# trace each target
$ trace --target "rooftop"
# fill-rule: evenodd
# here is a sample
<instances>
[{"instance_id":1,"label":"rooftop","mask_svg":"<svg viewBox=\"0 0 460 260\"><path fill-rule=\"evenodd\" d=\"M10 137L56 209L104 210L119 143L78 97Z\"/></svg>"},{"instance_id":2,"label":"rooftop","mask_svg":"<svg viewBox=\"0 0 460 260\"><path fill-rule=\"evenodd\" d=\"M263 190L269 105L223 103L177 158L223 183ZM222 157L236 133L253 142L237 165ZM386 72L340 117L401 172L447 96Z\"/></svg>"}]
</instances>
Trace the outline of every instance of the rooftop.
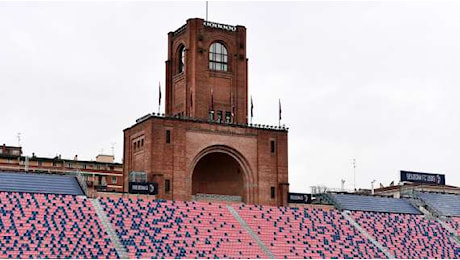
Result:
<instances>
[{"instance_id":1,"label":"rooftop","mask_svg":"<svg viewBox=\"0 0 460 260\"><path fill-rule=\"evenodd\" d=\"M174 120L190 122L205 123L216 125L221 125L233 127L248 128L264 130L277 131L281 131L288 132L289 128L284 125L278 126L267 125L261 124L256 124L228 123L224 120L221 122L214 120L207 120L195 118L192 118L184 116L169 116L164 114L156 113L150 113L152 114L147 114L137 119L135 125L139 124L151 118L156 118Z\"/></svg>"}]
</instances>

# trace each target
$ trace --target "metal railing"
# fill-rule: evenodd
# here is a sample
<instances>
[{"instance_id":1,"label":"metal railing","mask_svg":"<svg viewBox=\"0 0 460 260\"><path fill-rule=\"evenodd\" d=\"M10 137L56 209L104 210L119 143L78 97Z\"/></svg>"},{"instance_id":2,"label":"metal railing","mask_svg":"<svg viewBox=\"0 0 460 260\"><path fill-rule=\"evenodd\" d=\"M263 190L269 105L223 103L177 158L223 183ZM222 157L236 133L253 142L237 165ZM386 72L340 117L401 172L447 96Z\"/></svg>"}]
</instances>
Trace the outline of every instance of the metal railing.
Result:
<instances>
[{"instance_id":1,"label":"metal railing","mask_svg":"<svg viewBox=\"0 0 460 260\"><path fill-rule=\"evenodd\" d=\"M150 113L152 114L147 114L141 117L136 120L136 124L140 123L151 118L159 118L175 120L179 120L191 122L206 123L220 125L225 125L235 127L254 128L259 129L279 131L288 131L290 127L286 127L283 123L283 125L278 126L259 124L253 124L251 123L247 124L243 123L227 122L223 119L219 120L215 120L196 118L184 116L174 115L166 115L163 113Z\"/></svg>"},{"instance_id":2,"label":"metal railing","mask_svg":"<svg viewBox=\"0 0 460 260\"><path fill-rule=\"evenodd\" d=\"M355 191L351 189L334 188L323 186L310 186L312 195L313 194L322 194L332 192L343 192L354 193Z\"/></svg>"},{"instance_id":3,"label":"metal railing","mask_svg":"<svg viewBox=\"0 0 460 260\"><path fill-rule=\"evenodd\" d=\"M193 199L196 200L210 200L223 201L242 202L242 198L241 196L227 195L213 194L209 194L197 193L197 194L192 196Z\"/></svg>"}]
</instances>

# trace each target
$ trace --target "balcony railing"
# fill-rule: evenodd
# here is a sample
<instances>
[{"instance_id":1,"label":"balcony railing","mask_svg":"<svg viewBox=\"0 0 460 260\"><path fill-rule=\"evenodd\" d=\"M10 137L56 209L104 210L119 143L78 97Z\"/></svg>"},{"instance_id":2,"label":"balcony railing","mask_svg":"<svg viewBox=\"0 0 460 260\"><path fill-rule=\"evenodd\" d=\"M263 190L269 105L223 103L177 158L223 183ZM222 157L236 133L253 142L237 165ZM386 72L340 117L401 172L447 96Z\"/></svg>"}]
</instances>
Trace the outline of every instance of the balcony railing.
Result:
<instances>
[{"instance_id":1,"label":"balcony railing","mask_svg":"<svg viewBox=\"0 0 460 260\"><path fill-rule=\"evenodd\" d=\"M179 120L192 122L205 123L220 125L225 125L235 127L251 128L268 130L281 131L287 131L290 129L284 125L278 126L259 124L246 124L242 123L226 122L224 119L220 121L214 120L195 118L184 116L174 115L168 115L157 113L150 113L152 114L147 114L141 117L136 120L136 124L140 123L147 120L151 118L159 118L175 120Z\"/></svg>"}]
</instances>

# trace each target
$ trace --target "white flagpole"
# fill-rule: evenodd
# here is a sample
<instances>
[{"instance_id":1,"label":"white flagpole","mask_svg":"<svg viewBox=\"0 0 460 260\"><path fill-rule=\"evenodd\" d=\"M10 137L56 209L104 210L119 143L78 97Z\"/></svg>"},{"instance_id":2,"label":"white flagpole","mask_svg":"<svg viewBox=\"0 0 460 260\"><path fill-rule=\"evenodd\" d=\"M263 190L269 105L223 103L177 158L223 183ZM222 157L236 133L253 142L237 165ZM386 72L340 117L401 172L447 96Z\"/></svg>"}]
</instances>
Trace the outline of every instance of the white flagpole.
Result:
<instances>
[{"instance_id":1,"label":"white flagpole","mask_svg":"<svg viewBox=\"0 0 460 260\"><path fill-rule=\"evenodd\" d=\"M206 1L206 21L208 21L208 1Z\"/></svg>"}]
</instances>

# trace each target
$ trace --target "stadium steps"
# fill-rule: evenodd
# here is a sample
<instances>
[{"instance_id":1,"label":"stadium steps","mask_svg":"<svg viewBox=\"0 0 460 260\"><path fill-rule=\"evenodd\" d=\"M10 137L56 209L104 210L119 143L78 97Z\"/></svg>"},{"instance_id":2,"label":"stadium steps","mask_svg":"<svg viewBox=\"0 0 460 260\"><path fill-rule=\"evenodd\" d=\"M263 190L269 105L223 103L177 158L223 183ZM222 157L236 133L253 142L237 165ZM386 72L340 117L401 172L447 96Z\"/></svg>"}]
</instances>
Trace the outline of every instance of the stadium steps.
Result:
<instances>
[{"instance_id":1,"label":"stadium steps","mask_svg":"<svg viewBox=\"0 0 460 260\"><path fill-rule=\"evenodd\" d=\"M429 192L416 192L415 195L420 199L424 201L427 206L439 216L460 216L460 195L454 194L437 193Z\"/></svg>"},{"instance_id":2,"label":"stadium steps","mask_svg":"<svg viewBox=\"0 0 460 260\"><path fill-rule=\"evenodd\" d=\"M341 205L338 201L332 194L328 193L324 193L316 196L321 196L323 199L327 201L331 204L337 209L341 211L343 209Z\"/></svg>"},{"instance_id":3,"label":"stadium steps","mask_svg":"<svg viewBox=\"0 0 460 260\"><path fill-rule=\"evenodd\" d=\"M259 246L270 259L275 259L275 257L271 251L269 249L262 241L253 231L248 225L241 217L238 213L232 206L228 205L226 205L227 208L232 215L251 236L253 239Z\"/></svg>"},{"instance_id":4,"label":"stadium steps","mask_svg":"<svg viewBox=\"0 0 460 260\"><path fill-rule=\"evenodd\" d=\"M373 237L366 231L349 215L349 211L342 211L342 213L341 213L344 217L346 219L366 238L371 242L379 249L390 259L395 259L396 257L390 253L390 251L381 244Z\"/></svg>"},{"instance_id":5,"label":"stadium steps","mask_svg":"<svg viewBox=\"0 0 460 260\"><path fill-rule=\"evenodd\" d=\"M431 219L431 220L435 219L439 216L436 211L431 208L422 200L416 197L409 197L405 199L422 213L424 214L427 219Z\"/></svg>"},{"instance_id":6,"label":"stadium steps","mask_svg":"<svg viewBox=\"0 0 460 260\"><path fill-rule=\"evenodd\" d=\"M452 240L459 246L460 246L460 236L457 235L457 231L455 230L444 222L444 221L438 218L437 221L444 229L448 230L448 231L451 235L452 236Z\"/></svg>"},{"instance_id":7,"label":"stadium steps","mask_svg":"<svg viewBox=\"0 0 460 260\"><path fill-rule=\"evenodd\" d=\"M129 259L128 254L126 249L121 243L118 236L115 232L104 211L102 208L98 199L90 199L91 202L104 228L112 241L119 256L123 259Z\"/></svg>"},{"instance_id":8,"label":"stadium steps","mask_svg":"<svg viewBox=\"0 0 460 260\"><path fill-rule=\"evenodd\" d=\"M0 172L0 191L13 192L43 193L69 195L85 195L74 176L66 176L45 174L29 173Z\"/></svg>"},{"instance_id":9,"label":"stadium steps","mask_svg":"<svg viewBox=\"0 0 460 260\"><path fill-rule=\"evenodd\" d=\"M439 211L434 207L427 203L419 197L413 196L414 197L406 198L409 202L426 216L432 219L437 218L442 218L442 213Z\"/></svg>"}]
</instances>

